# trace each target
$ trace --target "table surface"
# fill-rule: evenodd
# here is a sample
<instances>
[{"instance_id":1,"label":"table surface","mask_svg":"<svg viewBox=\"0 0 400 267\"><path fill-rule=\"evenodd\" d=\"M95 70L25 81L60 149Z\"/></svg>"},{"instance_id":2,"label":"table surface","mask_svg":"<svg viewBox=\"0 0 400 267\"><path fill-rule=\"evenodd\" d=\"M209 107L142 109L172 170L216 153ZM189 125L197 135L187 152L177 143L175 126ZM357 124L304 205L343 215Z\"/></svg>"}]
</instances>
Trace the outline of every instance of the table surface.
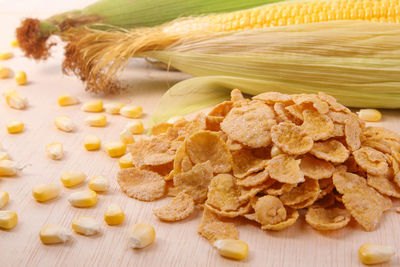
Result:
<instances>
[{"instance_id":1,"label":"table surface","mask_svg":"<svg viewBox=\"0 0 400 267\"><path fill-rule=\"evenodd\" d=\"M236 262L220 257L204 238L200 237L196 231L201 215L200 210L184 221L173 223L160 222L152 213L152 209L165 204L168 199L147 203L128 198L118 187L115 176L119 168L117 159L111 159L103 151L89 152L83 148L83 139L86 134L93 133L99 136L103 142L117 140L119 132L130 119L108 115L109 124L104 128L92 128L85 125L84 120L88 114L80 111L80 106L61 107L57 106L57 96L64 93L75 95L83 102L89 99L101 98L104 102L119 101L143 106L145 114L142 119L145 124L160 97L168 87L187 76L177 72L166 72L152 67L141 61L135 61L129 68L125 76L133 86L128 93L110 96L93 95L84 91L83 85L76 78L63 76L61 72L62 45L54 49L52 58L45 62L37 62L24 58L19 50L10 48L9 43L13 38L14 30L22 18L29 16L44 18L54 13L69 9L82 7L93 1L0 0L0 51L12 50L16 56L12 59L1 63L16 71L23 70L27 73L29 82L26 86L17 87L12 79L0 80L0 92L6 88L16 88L29 98L29 107L24 111L12 110L0 99L0 141L16 162L26 168L15 178L0 178L0 189L9 192L11 200L5 209L17 211L19 221L17 226L9 231L0 231L0 266L200 266L361 266L357 256L358 247L367 241L391 245L399 251L400 214L393 212L386 213L378 229L373 232L365 232L354 222L344 229L325 233L313 230L302 218L293 226L281 232L264 232L254 224L239 221L240 238L248 243L250 250L248 258L242 262ZM100 174L109 177L111 184L109 191L99 195L98 205L87 209L72 208L66 197L72 192L87 189L87 183L72 189L63 188L61 196L57 199L46 203L38 203L31 196L32 186L42 183L59 183L59 175L68 168L84 171L89 177ZM101 223L102 233L91 238L74 234L73 241L66 244L47 246L42 245L38 237L41 227L47 224L55 224L70 228L72 220L81 215L91 216ZM144 250L132 250L127 247L127 236L131 225L141 221L148 222L156 228L157 238L154 244ZM113 202L119 203L126 213L126 221L120 226L107 226L103 220L103 213L106 206ZM53 119L59 115L69 115L78 127L74 133L64 133L53 127ZM400 132L399 111L387 110L383 112L383 121L375 124ZM64 144L65 156L59 162L46 157L45 146L51 142L60 142ZM23 120L26 128L22 134L10 135L5 131L5 121L11 118L17 118ZM390 263L383 266L398 266L400 262L397 254Z\"/></svg>"}]
</instances>

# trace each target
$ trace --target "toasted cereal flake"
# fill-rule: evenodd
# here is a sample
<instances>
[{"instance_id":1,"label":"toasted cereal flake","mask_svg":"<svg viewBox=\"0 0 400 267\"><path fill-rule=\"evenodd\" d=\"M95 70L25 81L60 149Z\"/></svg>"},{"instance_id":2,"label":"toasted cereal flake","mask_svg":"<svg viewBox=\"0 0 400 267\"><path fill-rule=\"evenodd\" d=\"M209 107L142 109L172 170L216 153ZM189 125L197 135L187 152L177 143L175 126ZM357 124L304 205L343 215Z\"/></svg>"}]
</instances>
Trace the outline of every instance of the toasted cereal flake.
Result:
<instances>
[{"instance_id":1,"label":"toasted cereal flake","mask_svg":"<svg viewBox=\"0 0 400 267\"><path fill-rule=\"evenodd\" d=\"M264 169L266 162L265 160L255 157L250 149L245 149L245 148L240 150L232 152L232 157L233 161L232 168L234 176L238 178L242 178L245 177L250 174L261 170Z\"/></svg>"},{"instance_id":2,"label":"toasted cereal flake","mask_svg":"<svg viewBox=\"0 0 400 267\"><path fill-rule=\"evenodd\" d=\"M354 158L358 165L368 173L374 175L385 175L389 172L389 168L388 163L384 154L381 152L370 147L361 147L361 148L353 152L353 154Z\"/></svg>"},{"instance_id":3,"label":"toasted cereal flake","mask_svg":"<svg viewBox=\"0 0 400 267\"><path fill-rule=\"evenodd\" d=\"M335 169L333 165L327 161L318 159L310 155L305 155L301 160L300 164L300 168L306 177L317 180L331 177Z\"/></svg>"},{"instance_id":4,"label":"toasted cereal flake","mask_svg":"<svg viewBox=\"0 0 400 267\"><path fill-rule=\"evenodd\" d=\"M220 221L217 215L213 214L206 206L203 211L203 215L201 223L198 227L198 233L203 236L210 241L211 244L218 240L223 239L239 239L239 234L236 228L233 223L228 223Z\"/></svg>"},{"instance_id":5,"label":"toasted cereal flake","mask_svg":"<svg viewBox=\"0 0 400 267\"><path fill-rule=\"evenodd\" d=\"M372 187L380 193L384 195L396 198L400 198L400 187L395 183L387 177L386 177L382 175L374 175L368 174L367 179L367 184Z\"/></svg>"},{"instance_id":6,"label":"toasted cereal flake","mask_svg":"<svg viewBox=\"0 0 400 267\"><path fill-rule=\"evenodd\" d=\"M333 111L329 111L327 114L327 116L331 118L332 121L338 124L344 125L346 120L350 120L354 119L357 120L357 116L355 114L351 113L346 113Z\"/></svg>"},{"instance_id":7,"label":"toasted cereal flake","mask_svg":"<svg viewBox=\"0 0 400 267\"><path fill-rule=\"evenodd\" d=\"M181 140L183 141L187 136L197 132L201 130L205 130L206 128L206 117L203 113L199 113L192 121L187 121L184 119L179 120L174 123L173 123L172 127L168 128L167 132L167 136L172 140Z\"/></svg>"},{"instance_id":8,"label":"toasted cereal flake","mask_svg":"<svg viewBox=\"0 0 400 267\"><path fill-rule=\"evenodd\" d=\"M175 158L173 164L174 173L177 174L182 172L186 172L190 170L193 166L194 165L191 161L187 153L186 148L187 140L186 140L182 142L178 148L175 154Z\"/></svg>"},{"instance_id":9,"label":"toasted cereal flake","mask_svg":"<svg viewBox=\"0 0 400 267\"><path fill-rule=\"evenodd\" d=\"M204 162L209 160L213 168L215 173L222 173L229 172L232 167L232 156L227 147L225 143L216 133L209 131L200 131L190 136L187 140L186 149L188 156L192 162L196 164Z\"/></svg>"},{"instance_id":10,"label":"toasted cereal flake","mask_svg":"<svg viewBox=\"0 0 400 267\"><path fill-rule=\"evenodd\" d=\"M168 205L158 208L153 210L154 215L161 220L166 221L175 221L182 220L190 216L194 211L195 206L193 198L189 195L181 192L168 203Z\"/></svg>"},{"instance_id":11,"label":"toasted cereal flake","mask_svg":"<svg viewBox=\"0 0 400 267\"><path fill-rule=\"evenodd\" d=\"M289 95L280 93L278 92L265 92L252 97L253 100L259 100L264 102L268 104L273 104L277 102L287 103L292 101L291 97Z\"/></svg>"},{"instance_id":12,"label":"toasted cereal flake","mask_svg":"<svg viewBox=\"0 0 400 267\"><path fill-rule=\"evenodd\" d=\"M340 194L344 194L344 193L353 191L356 187L364 186L368 185L366 179L356 174L344 171L335 171L332 178L334 184L336 189Z\"/></svg>"},{"instance_id":13,"label":"toasted cereal flake","mask_svg":"<svg viewBox=\"0 0 400 267\"><path fill-rule=\"evenodd\" d=\"M394 132L384 128L378 127L366 127L363 131L363 133L366 138L370 138L375 140L379 140L383 139L390 140L398 142L400 142L400 135Z\"/></svg>"},{"instance_id":14,"label":"toasted cereal flake","mask_svg":"<svg viewBox=\"0 0 400 267\"><path fill-rule=\"evenodd\" d=\"M318 199L318 200L314 202L314 204L309 207L313 207L324 208L332 207L335 203L335 197L333 193L329 193L323 197Z\"/></svg>"},{"instance_id":15,"label":"toasted cereal flake","mask_svg":"<svg viewBox=\"0 0 400 267\"><path fill-rule=\"evenodd\" d=\"M284 205L289 206L298 204L307 200L311 198L317 198L320 192L319 184L317 180L311 179L306 178L305 182L292 189L291 191L280 196L280 199Z\"/></svg>"},{"instance_id":16,"label":"toasted cereal flake","mask_svg":"<svg viewBox=\"0 0 400 267\"><path fill-rule=\"evenodd\" d=\"M277 116L277 121L282 122L286 122L284 121L291 122L292 122L296 124L301 124L302 122L302 120L292 115L286 108L285 104L281 103L277 102L279 103L275 103L273 107L275 112Z\"/></svg>"},{"instance_id":17,"label":"toasted cereal flake","mask_svg":"<svg viewBox=\"0 0 400 267\"><path fill-rule=\"evenodd\" d=\"M291 191L297 184L287 184L278 182L274 182L272 185L267 188L265 192L269 195L276 196L278 196L286 193ZM273 179L270 180L274 181Z\"/></svg>"},{"instance_id":18,"label":"toasted cereal flake","mask_svg":"<svg viewBox=\"0 0 400 267\"><path fill-rule=\"evenodd\" d=\"M273 181L271 178L270 180L265 183L266 184L262 184L252 187L239 187L240 192L239 201L241 203L245 203L252 200L257 194L263 191L269 187L271 184L272 186Z\"/></svg>"},{"instance_id":19,"label":"toasted cereal flake","mask_svg":"<svg viewBox=\"0 0 400 267\"><path fill-rule=\"evenodd\" d=\"M330 137L340 137L344 136L344 125L336 123L334 123L334 127L332 131L332 136Z\"/></svg>"},{"instance_id":20,"label":"toasted cereal flake","mask_svg":"<svg viewBox=\"0 0 400 267\"><path fill-rule=\"evenodd\" d=\"M233 102L231 101L225 101L221 103L220 103L213 107L213 109L207 114L210 116L221 117L225 117L233 107Z\"/></svg>"},{"instance_id":21,"label":"toasted cereal flake","mask_svg":"<svg viewBox=\"0 0 400 267\"><path fill-rule=\"evenodd\" d=\"M272 159L268 162L267 168L269 172L271 178L282 183L296 184L304 181L304 176L300 169L299 164L300 166L300 160L296 160L295 157L288 155L284 154L280 154Z\"/></svg>"},{"instance_id":22,"label":"toasted cereal flake","mask_svg":"<svg viewBox=\"0 0 400 267\"><path fill-rule=\"evenodd\" d=\"M335 163L343 163L348 158L350 153L342 143L336 140L327 140L329 141L315 142L310 152L313 155L318 158L329 161Z\"/></svg>"},{"instance_id":23,"label":"toasted cereal flake","mask_svg":"<svg viewBox=\"0 0 400 267\"><path fill-rule=\"evenodd\" d=\"M232 139L251 147L255 148L267 146L271 143L270 128L276 123L274 119L274 113L270 107L260 102L254 102L251 104L244 106L232 108L221 124L221 129Z\"/></svg>"},{"instance_id":24,"label":"toasted cereal flake","mask_svg":"<svg viewBox=\"0 0 400 267\"><path fill-rule=\"evenodd\" d=\"M124 192L129 196L139 200L146 201L152 201L159 198L164 197L166 189L166 184L162 176L154 172L143 170L134 167L132 168L128 168L122 169L118 172L117 179L119 185Z\"/></svg>"},{"instance_id":25,"label":"toasted cereal flake","mask_svg":"<svg viewBox=\"0 0 400 267\"><path fill-rule=\"evenodd\" d=\"M287 213L286 220L283 221L276 224L272 224L264 225L261 226L261 229L266 230L270 230L279 231L284 229L294 224L297 220L299 216L299 214L297 210L289 208L287 208L286 213Z\"/></svg>"},{"instance_id":26,"label":"toasted cereal flake","mask_svg":"<svg viewBox=\"0 0 400 267\"><path fill-rule=\"evenodd\" d=\"M212 116L208 115L206 118L206 129L212 131L219 131L221 130L220 125L221 122L223 121L224 117Z\"/></svg>"},{"instance_id":27,"label":"toasted cereal flake","mask_svg":"<svg viewBox=\"0 0 400 267\"><path fill-rule=\"evenodd\" d=\"M375 149L379 151L384 153L389 154L391 153L391 147L395 144L392 144L396 141L386 140L387 139L376 140L368 138L367 138L362 141L362 146L367 146Z\"/></svg>"},{"instance_id":28,"label":"toasted cereal flake","mask_svg":"<svg viewBox=\"0 0 400 267\"><path fill-rule=\"evenodd\" d=\"M288 122L282 122L277 125L273 126L271 130L271 134L273 143L279 147L283 151L289 154L298 155L306 153L312 149L313 145L313 141L311 137L299 126L295 125L294 123Z\"/></svg>"},{"instance_id":29,"label":"toasted cereal flake","mask_svg":"<svg viewBox=\"0 0 400 267\"><path fill-rule=\"evenodd\" d=\"M318 95L319 98L323 101L329 104L330 109L334 110L335 111L342 111L346 113L351 113L351 112L348 108L337 102L337 100L333 97L322 92L319 92Z\"/></svg>"},{"instance_id":30,"label":"toasted cereal flake","mask_svg":"<svg viewBox=\"0 0 400 267\"><path fill-rule=\"evenodd\" d=\"M227 211L218 209L210 205L206 202L205 206L213 212L221 216L230 218L234 218L239 216L243 216L245 214L249 213L251 209L251 205L250 202L239 207L237 210L233 211ZM246 199L248 198L244 198L242 199Z\"/></svg>"},{"instance_id":31,"label":"toasted cereal flake","mask_svg":"<svg viewBox=\"0 0 400 267\"><path fill-rule=\"evenodd\" d=\"M349 119L345 120L345 129L344 127L345 138L347 145L350 150L350 151L354 151L360 148L361 144L361 142L360 137L362 133L362 128L361 130L359 122L357 119L351 118L353 119Z\"/></svg>"},{"instance_id":32,"label":"toasted cereal flake","mask_svg":"<svg viewBox=\"0 0 400 267\"><path fill-rule=\"evenodd\" d=\"M342 228L346 226L350 222L351 217L348 211L344 209L334 208L326 209L318 207L312 207L307 210L305 217L306 222L314 228L318 230L334 230Z\"/></svg>"},{"instance_id":33,"label":"toasted cereal flake","mask_svg":"<svg viewBox=\"0 0 400 267\"><path fill-rule=\"evenodd\" d=\"M259 185L263 183L269 179L269 175L267 170L265 168L265 170L255 173L251 174L247 176L243 179L239 179L237 182L238 185L241 186L247 187L251 187Z\"/></svg>"},{"instance_id":34,"label":"toasted cereal flake","mask_svg":"<svg viewBox=\"0 0 400 267\"><path fill-rule=\"evenodd\" d=\"M171 126L172 128L172 124L171 124L167 122L163 122L153 126L151 129L151 134L154 135L158 135L166 133Z\"/></svg>"},{"instance_id":35,"label":"toasted cereal flake","mask_svg":"<svg viewBox=\"0 0 400 267\"><path fill-rule=\"evenodd\" d=\"M245 100L245 99L240 90L236 89L233 89L231 92L231 101L233 102L237 102Z\"/></svg>"},{"instance_id":36,"label":"toasted cereal flake","mask_svg":"<svg viewBox=\"0 0 400 267\"><path fill-rule=\"evenodd\" d=\"M291 116L295 118L295 120L300 122L301 124L303 120L303 116L302 113L304 109L304 106L300 104L294 104L292 105L286 106L285 109Z\"/></svg>"},{"instance_id":37,"label":"toasted cereal flake","mask_svg":"<svg viewBox=\"0 0 400 267\"><path fill-rule=\"evenodd\" d=\"M255 220L262 225L273 225L281 222L286 219L286 210L283 204L280 199L274 196L270 196L266 195L258 199L254 206L255 214Z\"/></svg>"},{"instance_id":38,"label":"toasted cereal flake","mask_svg":"<svg viewBox=\"0 0 400 267\"><path fill-rule=\"evenodd\" d=\"M173 169L173 162L169 162L161 165L145 165L141 167L141 169L150 171L155 172L164 177L169 175Z\"/></svg>"},{"instance_id":39,"label":"toasted cereal flake","mask_svg":"<svg viewBox=\"0 0 400 267\"><path fill-rule=\"evenodd\" d=\"M326 179L322 179L318 180L319 187L321 191L320 192L318 198L318 199L322 198L326 195L331 193L334 187L333 180L332 178L324 178Z\"/></svg>"},{"instance_id":40,"label":"toasted cereal flake","mask_svg":"<svg viewBox=\"0 0 400 267\"><path fill-rule=\"evenodd\" d=\"M318 199L319 193L318 195L314 195L311 197L301 202L296 204L290 205L291 208L296 209L302 209L313 205Z\"/></svg>"},{"instance_id":41,"label":"toasted cereal flake","mask_svg":"<svg viewBox=\"0 0 400 267\"><path fill-rule=\"evenodd\" d=\"M235 211L239 208L241 203L239 201L240 192L237 186L235 179L236 178L229 174L219 174L212 179L209 187L206 204L207 204L216 208L223 211Z\"/></svg>"},{"instance_id":42,"label":"toasted cereal flake","mask_svg":"<svg viewBox=\"0 0 400 267\"><path fill-rule=\"evenodd\" d=\"M175 173L173 177L173 182L175 187L179 192L183 192L189 195L193 198L196 203L203 203L207 197L208 187L213 176L213 169L211 164L208 160L207 162L197 164L190 170L186 172Z\"/></svg>"},{"instance_id":43,"label":"toasted cereal flake","mask_svg":"<svg viewBox=\"0 0 400 267\"><path fill-rule=\"evenodd\" d=\"M330 137L332 134L334 126L332 120L328 116L324 114L320 114L319 112L307 109L302 112L303 118L303 123L300 127L310 136L311 136L314 141L320 140L324 140Z\"/></svg>"},{"instance_id":44,"label":"toasted cereal flake","mask_svg":"<svg viewBox=\"0 0 400 267\"><path fill-rule=\"evenodd\" d=\"M320 99L317 95L313 94L299 94L295 95L292 95L291 97L294 102L298 105L305 104L312 104L312 107L316 109L319 112L317 113L323 114L327 113L329 111L329 107L328 103L325 102Z\"/></svg>"}]
</instances>

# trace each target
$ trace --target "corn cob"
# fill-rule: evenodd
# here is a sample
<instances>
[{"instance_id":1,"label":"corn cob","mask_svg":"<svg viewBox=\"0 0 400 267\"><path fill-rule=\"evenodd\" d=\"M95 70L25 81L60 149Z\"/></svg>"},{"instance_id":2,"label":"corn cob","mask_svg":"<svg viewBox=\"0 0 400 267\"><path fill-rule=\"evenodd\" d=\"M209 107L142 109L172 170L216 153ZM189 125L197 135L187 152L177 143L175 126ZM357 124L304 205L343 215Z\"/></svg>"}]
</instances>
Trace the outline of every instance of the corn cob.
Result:
<instances>
[{"instance_id":1,"label":"corn cob","mask_svg":"<svg viewBox=\"0 0 400 267\"><path fill-rule=\"evenodd\" d=\"M263 4L276 2L281 0L251 0L247 1L235 0L160 0L156 1L152 0L100 0L80 10L72 10L62 13L54 15L44 20L33 19L31 18L25 19L17 30L17 38L21 48L27 57L31 57L35 59L46 59L50 54L49 50L55 43L47 43L48 38L52 35L58 35L62 36L72 28L83 26L95 26L101 28L100 24L105 24L128 29L138 27L158 25L182 16L233 11L256 6Z\"/></svg>"}]
</instances>

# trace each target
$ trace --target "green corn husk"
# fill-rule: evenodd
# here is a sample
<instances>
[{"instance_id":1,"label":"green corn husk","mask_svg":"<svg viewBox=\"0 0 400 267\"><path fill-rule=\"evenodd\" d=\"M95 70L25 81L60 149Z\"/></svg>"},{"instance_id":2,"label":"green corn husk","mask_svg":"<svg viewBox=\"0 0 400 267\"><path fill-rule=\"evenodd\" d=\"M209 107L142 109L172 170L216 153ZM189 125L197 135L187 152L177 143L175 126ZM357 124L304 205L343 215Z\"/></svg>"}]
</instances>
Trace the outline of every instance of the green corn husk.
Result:
<instances>
[{"instance_id":1,"label":"green corn husk","mask_svg":"<svg viewBox=\"0 0 400 267\"><path fill-rule=\"evenodd\" d=\"M47 39L52 35L58 35L62 36L64 32L68 31L72 28L84 26L91 26L102 29L102 24L108 24L107 29L111 26L127 29L138 27L147 27L161 24L182 16L198 15L212 13L226 12L244 9L264 4L272 3L282 1L280 0L249 0L247 1L237 0L137 0L100 0L80 10L72 10L54 15L44 20L30 19L25 19L17 30L17 37L21 47L27 56L36 59L46 59L49 55L49 48L53 45L46 43Z\"/></svg>"}]
</instances>

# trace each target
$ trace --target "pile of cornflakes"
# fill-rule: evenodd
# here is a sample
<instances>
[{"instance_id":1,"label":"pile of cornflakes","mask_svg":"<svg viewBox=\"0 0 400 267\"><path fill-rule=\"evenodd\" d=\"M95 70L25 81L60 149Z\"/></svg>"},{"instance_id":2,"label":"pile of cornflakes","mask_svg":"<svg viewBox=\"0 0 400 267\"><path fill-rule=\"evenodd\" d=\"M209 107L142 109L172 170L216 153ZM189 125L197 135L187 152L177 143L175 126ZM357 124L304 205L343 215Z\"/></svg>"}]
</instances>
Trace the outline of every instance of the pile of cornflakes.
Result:
<instances>
[{"instance_id":1,"label":"pile of cornflakes","mask_svg":"<svg viewBox=\"0 0 400 267\"><path fill-rule=\"evenodd\" d=\"M220 239L238 239L238 232L231 219L229 223L225 218L243 217L256 222L265 230L282 230L294 224L299 217L299 210L305 209L305 221L317 230L332 230L345 227L353 217L367 231L373 231L380 222L382 214L392 207L391 197L400 199L400 135L382 128L369 127L347 108L339 103L332 97L323 93L288 95L270 91L246 100L238 90L232 90L231 100L220 103L207 114L200 114L192 120L181 119L173 123L163 123L154 127L151 138L139 140L130 146L134 167L121 170L118 175L119 185L128 196L144 201L151 201L166 196L174 197L168 205L154 210L154 215L165 221L183 220L192 214L196 205L203 207L203 218L197 231L212 243Z\"/></svg>"}]
</instances>

